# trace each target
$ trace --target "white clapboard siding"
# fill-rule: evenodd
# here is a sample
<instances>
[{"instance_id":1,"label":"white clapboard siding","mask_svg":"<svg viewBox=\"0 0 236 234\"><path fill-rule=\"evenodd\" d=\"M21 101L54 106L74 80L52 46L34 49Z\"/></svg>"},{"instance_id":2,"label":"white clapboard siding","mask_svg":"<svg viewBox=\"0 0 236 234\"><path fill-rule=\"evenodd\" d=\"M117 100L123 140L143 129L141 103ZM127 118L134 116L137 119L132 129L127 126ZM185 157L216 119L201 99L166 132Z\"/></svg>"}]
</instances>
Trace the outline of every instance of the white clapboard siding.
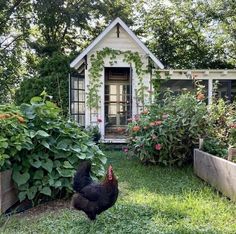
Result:
<instances>
[{"instance_id":1,"label":"white clapboard siding","mask_svg":"<svg viewBox=\"0 0 236 234\"><path fill-rule=\"evenodd\" d=\"M137 44L121 26L119 30L120 32L119 37L117 37L117 32L116 34L117 29L115 26L103 39L103 40L98 43L93 49L92 51L101 50L106 47L108 47L117 50L125 51L129 50L134 52L138 52L142 54L144 54L144 52Z\"/></svg>"}]
</instances>

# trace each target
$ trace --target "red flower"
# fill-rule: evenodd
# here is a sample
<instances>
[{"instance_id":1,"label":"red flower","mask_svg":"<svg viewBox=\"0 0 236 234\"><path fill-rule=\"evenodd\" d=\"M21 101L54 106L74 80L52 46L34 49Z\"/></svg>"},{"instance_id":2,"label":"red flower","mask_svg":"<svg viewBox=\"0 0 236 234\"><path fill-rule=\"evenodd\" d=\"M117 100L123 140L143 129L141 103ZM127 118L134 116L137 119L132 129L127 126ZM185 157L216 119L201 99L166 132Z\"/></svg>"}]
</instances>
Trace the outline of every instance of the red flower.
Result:
<instances>
[{"instance_id":1,"label":"red flower","mask_svg":"<svg viewBox=\"0 0 236 234\"><path fill-rule=\"evenodd\" d=\"M155 125L159 126L160 125L162 124L162 121L158 120L156 122L155 120Z\"/></svg>"},{"instance_id":2,"label":"red flower","mask_svg":"<svg viewBox=\"0 0 236 234\"><path fill-rule=\"evenodd\" d=\"M230 128L236 128L236 123L234 123L230 125Z\"/></svg>"},{"instance_id":3,"label":"red flower","mask_svg":"<svg viewBox=\"0 0 236 234\"><path fill-rule=\"evenodd\" d=\"M131 129L135 132L137 132L141 129L140 126L135 126Z\"/></svg>"},{"instance_id":4,"label":"red flower","mask_svg":"<svg viewBox=\"0 0 236 234\"><path fill-rule=\"evenodd\" d=\"M140 113L144 115L148 114L148 110L144 110L144 111Z\"/></svg>"},{"instance_id":5,"label":"red flower","mask_svg":"<svg viewBox=\"0 0 236 234\"><path fill-rule=\"evenodd\" d=\"M134 120L137 121L139 120L139 116L137 115L135 115Z\"/></svg>"},{"instance_id":6,"label":"red flower","mask_svg":"<svg viewBox=\"0 0 236 234\"><path fill-rule=\"evenodd\" d=\"M97 118L97 122L100 123L102 122L102 119L101 118Z\"/></svg>"},{"instance_id":7,"label":"red flower","mask_svg":"<svg viewBox=\"0 0 236 234\"><path fill-rule=\"evenodd\" d=\"M156 144L155 147L156 150L160 151L161 149L161 144Z\"/></svg>"}]
</instances>

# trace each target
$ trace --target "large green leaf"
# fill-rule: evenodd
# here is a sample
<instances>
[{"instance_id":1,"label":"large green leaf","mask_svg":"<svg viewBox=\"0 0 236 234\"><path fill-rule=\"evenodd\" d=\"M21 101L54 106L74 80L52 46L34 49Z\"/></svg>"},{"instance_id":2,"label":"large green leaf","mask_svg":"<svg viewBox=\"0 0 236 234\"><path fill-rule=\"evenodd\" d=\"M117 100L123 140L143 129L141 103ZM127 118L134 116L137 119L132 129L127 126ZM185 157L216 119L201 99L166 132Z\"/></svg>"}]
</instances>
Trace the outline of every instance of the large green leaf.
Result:
<instances>
[{"instance_id":1,"label":"large green leaf","mask_svg":"<svg viewBox=\"0 0 236 234\"><path fill-rule=\"evenodd\" d=\"M80 153L75 155L80 159L82 159L82 160L86 158L86 154L84 153Z\"/></svg>"},{"instance_id":2,"label":"large green leaf","mask_svg":"<svg viewBox=\"0 0 236 234\"><path fill-rule=\"evenodd\" d=\"M100 156L99 159L104 165L107 161L107 158L104 156Z\"/></svg>"},{"instance_id":3,"label":"large green leaf","mask_svg":"<svg viewBox=\"0 0 236 234\"><path fill-rule=\"evenodd\" d=\"M57 148L60 149L65 150L65 151L69 149L67 148L71 145L72 141L73 140L68 139L64 139L60 141L59 141L57 145Z\"/></svg>"},{"instance_id":4,"label":"large green leaf","mask_svg":"<svg viewBox=\"0 0 236 234\"><path fill-rule=\"evenodd\" d=\"M62 185L61 181L59 180L55 182L54 187L57 188L61 187Z\"/></svg>"},{"instance_id":5,"label":"large green leaf","mask_svg":"<svg viewBox=\"0 0 236 234\"><path fill-rule=\"evenodd\" d=\"M42 162L38 160L34 161L33 160L29 160L30 163L33 167L38 168L42 165Z\"/></svg>"},{"instance_id":6,"label":"large green leaf","mask_svg":"<svg viewBox=\"0 0 236 234\"><path fill-rule=\"evenodd\" d=\"M78 153L82 152L81 151L81 147L77 144L70 147L73 151L74 151Z\"/></svg>"},{"instance_id":7,"label":"large green leaf","mask_svg":"<svg viewBox=\"0 0 236 234\"><path fill-rule=\"evenodd\" d=\"M70 177L74 176L75 172L76 171L72 169L58 168L57 169L57 170L62 177Z\"/></svg>"},{"instance_id":8,"label":"large green leaf","mask_svg":"<svg viewBox=\"0 0 236 234\"><path fill-rule=\"evenodd\" d=\"M25 191L20 192L18 195L18 197L20 201L21 203L26 197L27 192Z\"/></svg>"},{"instance_id":9,"label":"large green leaf","mask_svg":"<svg viewBox=\"0 0 236 234\"><path fill-rule=\"evenodd\" d=\"M42 167L50 173L52 172L53 166L53 161L50 159L48 159L44 162L42 162Z\"/></svg>"},{"instance_id":10,"label":"large green leaf","mask_svg":"<svg viewBox=\"0 0 236 234\"><path fill-rule=\"evenodd\" d=\"M14 170L13 171L13 175L12 177L14 181L15 181L18 186L25 184L30 178L30 176L28 172L26 172L22 174L18 171Z\"/></svg>"},{"instance_id":11,"label":"large green leaf","mask_svg":"<svg viewBox=\"0 0 236 234\"><path fill-rule=\"evenodd\" d=\"M43 137L49 137L50 135L46 132L42 130L38 130L36 133L36 135Z\"/></svg>"},{"instance_id":12,"label":"large green leaf","mask_svg":"<svg viewBox=\"0 0 236 234\"><path fill-rule=\"evenodd\" d=\"M30 190L27 190L27 195L29 199L29 200L33 200L33 199L35 196L37 192L37 187L35 186L33 186L28 189Z\"/></svg>"},{"instance_id":13,"label":"large green leaf","mask_svg":"<svg viewBox=\"0 0 236 234\"><path fill-rule=\"evenodd\" d=\"M48 143L48 141L47 143L44 139L41 143L44 147L50 149L50 145Z\"/></svg>"},{"instance_id":14,"label":"large green leaf","mask_svg":"<svg viewBox=\"0 0 236 234\"><path fill-rule=\"evenodd\" d=\"M40 192L42 194L44 194L48 196L51 196L51 191L50 187L45 187L41 189Z\"/></svg>"},{"instance_id":15,"label":"large green leaf","mask_svg":"<svg viewBox=\"0 0 236 234\"><path fill-rule=\"evenodd\" d=\"M31 97L30 103L33 104L37 104L42 102L43 101L41 97L37 96L32 98Z\"/></svg>"},{"instance_id":16,"label":"large green leaf","mask_svg":"<svg viewBox=\"0 0 236 234\"><path fill-rule=\"evenodd\" d=\"M44 174L43 170L39 169L41 170L36 170L35 175L34 173L33 179L35 180L39 179L40 180L43 178Z\"/></svg>"},{"instance_id":17,"label":"large green leaf","mask_svg":"<svg viewBox=\"0 0 236 234\"><path fill-rule=\"evenodd\" d=\"M65 161L64 162L63 166L64 168L73 169L74 167L69 163L71 162Z\"/></svg>"}]
</instances>

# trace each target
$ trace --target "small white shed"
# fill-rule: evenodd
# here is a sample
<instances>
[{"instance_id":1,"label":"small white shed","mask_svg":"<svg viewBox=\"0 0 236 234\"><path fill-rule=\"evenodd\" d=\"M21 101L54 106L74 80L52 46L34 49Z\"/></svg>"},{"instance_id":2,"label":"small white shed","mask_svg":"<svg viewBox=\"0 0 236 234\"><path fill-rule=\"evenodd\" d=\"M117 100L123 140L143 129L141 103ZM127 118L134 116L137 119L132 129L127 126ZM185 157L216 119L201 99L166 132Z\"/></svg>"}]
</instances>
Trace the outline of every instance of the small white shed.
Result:
<instances>
[{"instance_id":1,"label":"small white shed","mask_svg":"<svg viewBox=\"0 0 236 234\"><path fill-rule=\"evenodd\" d=\"M69 65L77 71L72 73L70 79L70 115L83 126L87 127L91 125L98 125L102 136L101 140L105 142L124 142L128 120L136 115L150 99L152 68L153 66L158 69L164 69L163 65L148 49L136 36L120 18L117 18Z\"/></svg>"},{"instance_id":2,"label":"small white shed","mask_svg":"<svg viewBox=\"0 0 236 234\"><path fill-rule=\"evenodd\" d=\"M200 70L165 70L163 65L136 36L120 18L116 18L74 61L69 65L76 71L70 75L70 115L83 126L98 126L102 135L101 140L105 142L120 143L125 142L126 136L126 129L129 119L140 113L146 104L150 103L151 98L153 73L156 71L160 79L165 79L167 75L170 79L166 81L162 88L171 88L174 92L178 93L184 88L189 90L193 89L195 85L194 80L200 80L205 87L205 93L208 98L208 103L211 103L213 92L214 81L218 81L218 95L231 101L236 101L236 70L221 70L217 69L213 70L208 69Z\"/></svg>"}]
</instances>

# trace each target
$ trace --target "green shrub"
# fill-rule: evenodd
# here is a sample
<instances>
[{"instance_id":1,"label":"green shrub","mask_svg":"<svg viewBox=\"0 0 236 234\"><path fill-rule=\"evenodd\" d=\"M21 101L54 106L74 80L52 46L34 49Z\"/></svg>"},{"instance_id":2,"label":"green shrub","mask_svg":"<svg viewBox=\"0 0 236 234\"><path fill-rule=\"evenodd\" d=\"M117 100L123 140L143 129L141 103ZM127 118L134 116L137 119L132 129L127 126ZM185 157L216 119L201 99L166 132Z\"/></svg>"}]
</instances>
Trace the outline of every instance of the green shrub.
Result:
<instances>
[{"instance_id":1,"label":"green shrub","mask_svg":"<svg viewBox=\"0 0 236 234\"><path fill-rule=\"evenodd\" d=\"M230 103L222 99L213 98L213 101L209 107L208 106L209 114L207 120L209 123L210 127L206 137L205 137L203 146L203 150L213 155L225 158L227 155L227 151L229 147L236 146L236 135L235 130L236 124L234 124L234 116L236 116L235 108L235 104Z\"/></svg>"},{"instance_id":2,"label":"green shrub","mask_svg":"<svg viewBox=\"0 0 236 234\"><path fill-rule=\"evenodd\" d=\"M13 105L0 105L0 172L12 168L12 162L17 158L18 154L22 149L26 149L30 150L32 143L27 130L27 126L25 123L25 119L23 118L19 108Z\"/></svg>"},{"instance_id":3,"label":"green shrub","mask_svg":"<svg viewBox=\"0 0 236 234\"><path fill-rule=\"evenodd\" d=\"M222 142L220 141L216 138L205 138L203 142L202 150L211 154L219 157L226 158L228 153L228 146Z\"/></svg>"},{"instance_id":4,"label":"green shrub","mask_svg":"<svg viewBox=\"0 0 236 234\"><path fill-rule=\"evenodd\" d=\"M65 55L61 53L54 53L50 58L44 57L39 63L37 68L38 72L37 76L25 78L20 84L20 88L16 90L15 99L16 104L19 105L23 103L29 103L32 97L39 96L43 89L46 88L47 93L50 93L54 100L57 104L63 111L63 115L68 116L68 106L69 94L68 90L69 88L68 75L70 71L69 63L71 60L70 56Z\"/></svg>"},{"instance_id":5,"label":"green shrub","mask_svg":"<svg viewBox=\"0 0 236 234\"><path fill-rule=\"evenodd\" d=\"M77 123L64 119L61 115L61 109L56 106L53 102L46 100L48 95L44 92L42 97L33 97L30 104L22 104L20 107L20 114L6 120L10 123L2 131L0 136L8 137L8 143L13 146L9 151L9 163L4 163L13 167L13 178L18 188L20 202L26 198L35 202L40 201L45 195L52 198L72 192L72 178L81 160L92 160L92 165L93 177L104 176L104 165L106 162L106 157L94 142L91 141L89 136L79 127ZM5 149L7 145L6 141L2 140L0 150ZM18 123L20 120L25 122L25 125ZM13 131L14 126L18 127ZM18 142L13 140L18 138Z\"/></svg>"},{"instance_id":6,"label":"green shrub","mask_svg":"<svg viewBox=\"0 0 236 234\"><path fill-rule=\"evenodd\" d=\"M178 96L165 95L162 100L163 101L149 107L148 111L144 111L139 117L132 121L129 125L130 140L129 147L134 154L139 156L140 160L144 162L160 163L165 165L172 164L182 165L183 163L192 159L192 152L194 147L198 142L199 137L205 136L209 128L209 125L207 119L208 114L206 104L202 101L197 100L195 96L189 93L183 93Z\"/></svg>"}]
</instances>

